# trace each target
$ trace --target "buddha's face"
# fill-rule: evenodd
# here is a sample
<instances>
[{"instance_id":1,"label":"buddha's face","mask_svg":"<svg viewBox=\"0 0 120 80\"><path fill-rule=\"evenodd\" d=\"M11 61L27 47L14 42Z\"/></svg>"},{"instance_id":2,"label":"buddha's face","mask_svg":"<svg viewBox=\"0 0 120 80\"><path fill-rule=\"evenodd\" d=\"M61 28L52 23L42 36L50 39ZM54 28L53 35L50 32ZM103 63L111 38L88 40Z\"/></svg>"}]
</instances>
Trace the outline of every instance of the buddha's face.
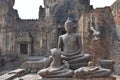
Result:
<instances>
[{"instance_id":1,"label":"buddha's face","mask_svg":"<svg viewBox=\"0 0 120 80\"><path fill-rule=\"evenodd\" d=\"M73 23L71 22L69 22L65 24L65 30L67 33L71 33L73 30Z\"/></svg>"}]
</instances>

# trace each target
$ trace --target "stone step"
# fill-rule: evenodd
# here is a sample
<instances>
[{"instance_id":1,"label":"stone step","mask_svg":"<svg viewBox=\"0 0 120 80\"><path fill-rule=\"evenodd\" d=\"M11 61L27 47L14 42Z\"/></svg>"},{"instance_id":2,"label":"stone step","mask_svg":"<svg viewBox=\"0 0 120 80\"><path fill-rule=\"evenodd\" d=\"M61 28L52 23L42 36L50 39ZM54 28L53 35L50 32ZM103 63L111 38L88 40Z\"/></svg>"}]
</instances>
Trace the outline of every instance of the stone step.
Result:
<instances>
[{"instance_id":1,"label":"stone step","mask_svg":"<svg viewBox=\"0 0 120 80\"><path fill-rule=\"evenodd\" d=\"M0 76L0 80L12 80L16 77L17 77L21 76L25 74L25 69L17 69L12 71L11 71L5 74Z\"/></svg>"}]
</instances>

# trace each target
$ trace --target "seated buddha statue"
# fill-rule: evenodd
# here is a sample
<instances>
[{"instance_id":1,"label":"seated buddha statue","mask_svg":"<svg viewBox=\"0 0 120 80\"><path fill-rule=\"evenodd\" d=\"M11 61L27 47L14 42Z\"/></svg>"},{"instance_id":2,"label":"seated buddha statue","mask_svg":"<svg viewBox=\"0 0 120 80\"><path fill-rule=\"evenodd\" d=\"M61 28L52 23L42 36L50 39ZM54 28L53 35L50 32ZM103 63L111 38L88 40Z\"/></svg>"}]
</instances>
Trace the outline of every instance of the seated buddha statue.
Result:
<instances>
[{"instance_id":1,"label":"seated buddha statue","mask_svg":"<svg viewBox=\"0 0 120 80\"><path fill-rule=\"evenodd\" d=\"M85 77L96 78L105 77L109 77L111 75L112 71L109 69L102 68L101 66L95 66L93 62L89 62L87 67L82 67L74 71L75 76L78 77Z\"/></svg>"},{"instance_id":2,"label":"seated buddha statue","mask_svg":"<svg viewBox=\"0 0 120 80\"><path fill-rule=\"evenodd\" d=\"M67 65L66 67L63 63L62 65L61 56L61 50L56 48L50 50L51 54L50 58L49 56L48 65L49 63L48 67L43 69L38 72L39 75L43 78L63 78L64 77L65 78L72 77L74 73L74 71L69 69L68 67L67 69Z\"/></svg>"},{"instance_id":3,"label":"seated buddha statue","mask_svg":"<svg viewBox=\"0 0 120 80\"><path fill-rule=\"evenodd\" d=\"M60 48L62 52L61 51L61 56L63 60L67 61L69 64L69 68L74 70L80 68L82 66L87 66L87 64L89 61L91 57L90 58L90 54L85 54L81 53L82 49L82 44L80 35L77 34L73 32L74 30L73 23L71 19L69 18L68 18L64 25L64 26L66 33L60 36L59 37L58 44L58 48Z\"/></svg>"}]
</instances>

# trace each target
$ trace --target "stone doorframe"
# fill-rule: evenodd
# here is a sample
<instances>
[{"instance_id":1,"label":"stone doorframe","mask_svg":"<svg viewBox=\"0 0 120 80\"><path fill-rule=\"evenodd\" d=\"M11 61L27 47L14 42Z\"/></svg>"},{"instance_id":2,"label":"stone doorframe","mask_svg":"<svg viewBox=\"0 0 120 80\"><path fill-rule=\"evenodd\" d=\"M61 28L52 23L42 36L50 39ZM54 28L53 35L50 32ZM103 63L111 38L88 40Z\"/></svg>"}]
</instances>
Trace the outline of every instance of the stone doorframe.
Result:
<instances>
[{"instance_id":1,"label":"stone doorframe","mask_svg":"<svg viewBox=\"0 0 120 80\"><path fill-rule=\"evenodd\" d=\"M17 43L17 51L18 55L21 55L20 46L20 45L25 43L26 44L28 45L27 50L27 55L30 56L32 52L31 43L29 42L19 42L21 43Z\"/></svg>"},{"instance_id":2,"label":"stone doorframe","mask_svg":"<svg viewBox=\"0 0 120 80\"><path fill-rule=\"evenodd\" d=\"M30 36L28 32L20 32L17 37L16 40L17 46L17 50L18 56L21 55L20 50L20 45L25 43L26 44L28 45L28 50L27 48L28 52L27 50L28 54L27 52L28 56L30 56L32 52L32 46L31 48L32 44L31 41L32 43L32 38Z\"/></svg>"}]
</instances>

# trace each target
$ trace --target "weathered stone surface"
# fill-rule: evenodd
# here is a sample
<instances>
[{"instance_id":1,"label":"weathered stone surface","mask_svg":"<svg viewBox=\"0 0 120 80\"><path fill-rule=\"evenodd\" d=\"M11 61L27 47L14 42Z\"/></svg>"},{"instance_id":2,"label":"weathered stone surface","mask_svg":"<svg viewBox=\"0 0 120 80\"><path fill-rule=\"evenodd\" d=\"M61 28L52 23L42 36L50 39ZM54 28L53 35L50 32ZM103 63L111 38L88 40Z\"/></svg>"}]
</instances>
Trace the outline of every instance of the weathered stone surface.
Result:
<instances>
[{"instance_id":1,"label":"weathered stone surface","mask_svg":"<svg viewBox=\"0 0 120 80\"><path fill-rule=\"evenodd\" d=\"M12 80L16 77L17 77L21 76L25 74L25 70L23 69L17 69L13 71L12 71L0 76L0 80Z\"/></svg>"},{"instance_id":2,"label":"weathered stone surface","mask_svg":"<svg viewBox=\"0 0 120 80\"><path fill-rule=\"evenodd\" d=\"M113 35L114 35L113 39L114 37L114 40L120 40L120 6L119 8L120 4L120 1L118 0L117 0L112 4L111 9L112 7L112 12L114 20L115 27L114 30L115 31Z\"/></svg>"},{"instance_id":3,"label":"weathered stone surface","mask_svg":"<svg viewBox=\"0 0 120 80\"><path fill-rule=\"evenodd\" d=\"M111 55L110 55L112 60L116 61L115 62L115 66L114 67L116 68L114 68L117 74L120 75L120 42L113 44L113 49L112 47Z\"/></svg>"},{"instance_id":4,"label":"weathered stone surface","mask_svg":"<svg viewBox=\"0 0 120 80\"><path fill-rule=\"evenodd\" d=\"M16 74L6 74L1 76L0 75L0 79L3 80L11 80L15 78Z\"/></svg>"},{"instance_id":5,"label":"weathered stone surface","mask_svg":"<svg viewBox=\"0 0 120 80\"><path fill-rule=\"evenodd\" d=\"M39 70L43 69L45 66L45 62L47 58L43 57L31 57L27 58L27 62L26 60L24 63L22 63L21 67L25 69L29 70L33 72L37 72Z\"/></svg>"},{"instance_id":6,"label":"weathered stone surface","mask_svg":"<svg viewBox=\"0 0 120 80\"><path fill-rule=\"evenodd\" d=\"M120 0L116 0L112 6L111 5L112 11L112 15L113 13L115 27L114 30L114 36L113 34L114 38L113 36L114 42L115 43L111 46L113 46L111 52L111 59L115 60L115 69L116 73L120 75Z\"/></svg>"},{"instance_id":7,"label":"weathered stone surface","mask_svg":"<svg viewBox=\"0 0 120 80\"><path fill-rule=\"evenodd\" d=\"M61 58L62 60L61 55L61 50L57 48L54 48L50 50L51 55L46 63L49 65L45 66L47 67L43 69L38 72L38 73L41 77L48 78L48 77L51 78L57 78L66 77L64 78L68 77L72 77L74 73L74 71L66 67L65 64L61 64L62 62Z\"/></svg>"},{"instance_id":8,"label":"weathered stone surface","mask_svg":"<svg viewBox=\"0 0 120 80\"><path fill-rule=\"evenodd\" d=\"M48 56L47 51L52 48L57 47L57 41L58 35L63 34L62 32L65 32L63 28L63 24L65 20L66 22L67 17L69 16L73 18L75 24L76 24L79 17L85 10L87 8L88 8L87 12L88 11L90 6L90 2L89 0L83 1L85 0L48 0L44 0L45 5L45 9L40 6L39 11L39 19L20 19L17 11L13 8L15 0L10 1L6 0L1 0L0 3L0 11L1 9L0 16L0 28L1 26L0 35L0 46L2 54L9 54L15 56L29 55L33 55ZM60 26L60 28L57 27ZM57 34L58 33L59 33L61 34ZM23 48L25 49L22 49Z\"/></svg>"},{"instance_id":9,"label":"weathered stone surface","mask_svg":"<svg viewBox=\"0 0 120 80\"><path fill-rule=\"evenodd\" d=\"M12 80L21 80L19 79L28 80L40 80L42 78L37 74L26 74L26 75L19 77L18 77Z\"/></svg>"},{"instance_id":10,"label":"weathered stone surface","mask_svg":"<svg viewBox=\"0 0 120 80\"><path fill-rule=\"evenodd\" d=\"M116 80L116 78L42 78L44 79L39 79L42 80Z\"/></svg>"},{"instance_id":11,"label":"weathered stone surface","mask_svg":"<svg viewBox=\"0 0 120 80\"><path fill-rule=\"evenodd\" d=\"M40 61L27 61L23 63L21 67L27 69L34 70L34 71L42 69L44 67L44 63Z\"/></svg>"},{"instance_id":12,"label":"weathered stone surface","mask_svg":"<svg viewBox=\"0 0 120 80\"><path fill-rule=\"evenodd\" d=\"M8 55L15 57L18 56L22 57L28 55L37 56L35 55L45 56L49 56L48 51L50 49L57 46L58 38L58 36L64 33L63 24L67 17L70 16L73 20L74 24L76 24L79 19L79 24L80 29L78 29L78 33L82 35L83 47L83 52L86 53L93 53L94 60L96 60L100 58L110 58L109 55L111 50L112 39L111 35L113 30L111 29L114 23L116 24L117 32L119 37L120 30L119 9L119 3L120 1L118 0L114 3L116 4L111 6L115 15L113 15L114 17L114 21L112 20L113 18L111 14L111 9L108 7L95 9L95 10L91 7L90 6L90 0L44 0L45 4L45 8L40 7L39 18L40 19L28 19L30 20L20 19L17 10L13 9L14 4L15 0L0 0L0 52L3 55L9 56ZM93 12L93 17L97 18L98 21L97 26L99 26L102 33L101 38L103 39L99 41L93 41L91 40L91 36L89 30L89 13L91 9ZM114 59L118 59L117 60L119 64L119 59L117 55ZM81 16L80 21L79 18L80 16ZM36 62L35 64L32 66L35 66ZM82 13L87 12L84 14Z\"/></svg>"},{"instance_id":13,"label":"weathered stone surface","mask_svg":"<svg viewBox=\"0 0 120 80\"><path fill-rule=\"evenodd\" d=\"M101 59L107 59L111 57L109 56L110 52L109 49L110 51L110 47L108 47L109 43L107 41L103 40L92 40L91 46L92 44L92 51L91 49L92 53L91 53L93 57L93 61L95 61L95 62Z\"/></svg>"},{"instance_id":14,"label":"weathered stone surface","mask_svg":"<svg viewBox=\"0 0 120 80\"><path fill-rule=\"evenodd\" d=\"M109 59L110 57L109 58L110 52L111 42L112 42L111 38L112 34L111 36L112 31L111 33L113 26L113 19L110 7L106 7L104 8L99 8L95 9L90 13L86 13L81 16L79 21L78 32L82 35L83 43L83 52L86 53L91 53L93 56L93 60L96 61L98 59ZM100 32L100 36L99 34L100 39L96 40L94 40L93 32L91 31L91 27L92 27L96 28L94 29Z\"/></svg>"}]
</instances>

